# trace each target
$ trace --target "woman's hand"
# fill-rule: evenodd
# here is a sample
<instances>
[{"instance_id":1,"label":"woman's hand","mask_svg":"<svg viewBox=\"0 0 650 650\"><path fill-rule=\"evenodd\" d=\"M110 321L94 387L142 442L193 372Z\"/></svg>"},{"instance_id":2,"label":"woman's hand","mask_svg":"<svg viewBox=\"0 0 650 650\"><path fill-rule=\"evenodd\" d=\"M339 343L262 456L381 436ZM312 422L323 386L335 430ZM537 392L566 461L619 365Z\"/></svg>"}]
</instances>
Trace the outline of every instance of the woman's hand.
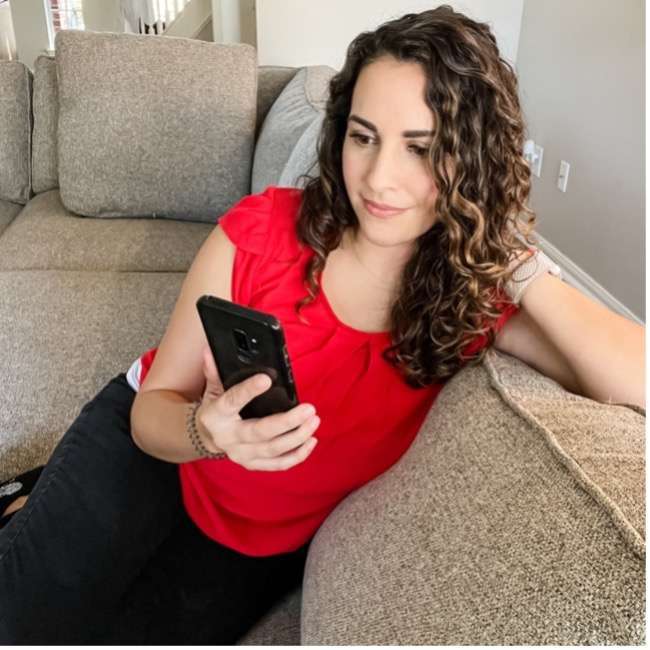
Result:
<instances>
[{"instance_id":1,"label":"woman's hand","mask_svg":"<svg viewBox=\"0 0 650 650\"><path fill-rule=\"evenodd\" d=\"M206 347L204 351L204 370L206 385L202 403L197 412L196 421L203 438L212 444L207 448L214 447L225 452L231 460L250 470L272 471L285 470L305 460L318 442L313 436L321 421L315 414L315 408L309 404L300 404L288 411L260 418L242 419L238 414L247 403L270 388L272 380L265 373L256 374L224 391L210 348Z\"/></svg>"}]
</instances>

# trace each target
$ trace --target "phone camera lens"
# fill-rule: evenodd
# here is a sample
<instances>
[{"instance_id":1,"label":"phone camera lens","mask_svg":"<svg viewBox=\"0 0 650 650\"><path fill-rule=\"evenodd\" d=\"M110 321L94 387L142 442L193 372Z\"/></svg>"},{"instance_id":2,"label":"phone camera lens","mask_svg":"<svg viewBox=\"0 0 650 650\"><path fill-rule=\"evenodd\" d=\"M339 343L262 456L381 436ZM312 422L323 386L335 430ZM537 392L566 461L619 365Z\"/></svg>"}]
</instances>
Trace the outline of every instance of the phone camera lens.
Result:
<instances>
[{"instance_id":1,"label":"phone camera lens","mask_svg":"<svg viewBox=\"0 0 650 650\"><path fill-rule=\"evenodd\" d=\"M238 350L245 354L258 354L258 348L257 339L253 338L249 338L245 331L238 329L234 329L233 334Z\"/></svg>"},{"instance_id":2,"label":"phone camera lens","mask_svg":"<svg viewBox=\"0 0 650 650\"><path fill-rule=\"evenodd\" d=\"M241 330L235 329L233 333L237 346L239 350L247 353L251 351L250 350L245 332Z\"/></svg>"}]
</instances>

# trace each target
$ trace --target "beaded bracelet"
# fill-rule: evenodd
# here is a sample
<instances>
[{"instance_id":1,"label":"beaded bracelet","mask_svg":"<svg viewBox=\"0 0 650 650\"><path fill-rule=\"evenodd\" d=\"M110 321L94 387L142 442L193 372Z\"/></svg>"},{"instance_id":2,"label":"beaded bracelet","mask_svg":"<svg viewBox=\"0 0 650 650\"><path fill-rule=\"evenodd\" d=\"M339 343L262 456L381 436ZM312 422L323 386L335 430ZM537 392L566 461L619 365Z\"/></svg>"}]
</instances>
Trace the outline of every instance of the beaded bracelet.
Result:
<instances>
[{"instance_id":1,"label":"beaded bracelet","mask_svg":"<svg viewBox=\"0 0 650 650\"><path fill-rule=\"evenodd\" d=\"M190 409L188 410L187 421L186 420L188 434L193 446L201 458L220 459L224 459L228 455L224 452L213 453L208 450L203 443L199 435L196 424L196 413L202 401L192 402Z\"/></svg>"}]
</instances>

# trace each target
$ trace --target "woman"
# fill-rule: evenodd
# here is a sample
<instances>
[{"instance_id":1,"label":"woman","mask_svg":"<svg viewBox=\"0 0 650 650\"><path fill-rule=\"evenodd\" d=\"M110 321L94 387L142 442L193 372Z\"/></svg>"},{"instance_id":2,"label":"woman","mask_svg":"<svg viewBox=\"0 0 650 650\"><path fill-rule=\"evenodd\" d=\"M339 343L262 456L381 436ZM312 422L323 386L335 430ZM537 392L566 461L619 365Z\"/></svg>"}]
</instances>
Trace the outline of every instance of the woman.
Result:
<instances>
[{"instance_id":1,"label":"woman","mask_svg":"<svg viewBox=\"0 0 650 650\"><path fill-rule=\"evenodd\" d=\"M6 643L235 643L273 604L301 583L308 545L324 519L346 495L392 466L409 447L441 388L463 365L479 363L490 345L523 359L577 394L643 404L643 330L592 302L548 273L555 270L528 242L536 219L526 204L531 176L522 155L524 131L514 72L501 58L489 28L443 6L420 14L409 14L360 35L351 43L343 69L333 78L318 151L319 177L309 178L304 190L274 187L244 198L222 217L192 263L159 348L147 352L88 403L62 439L45 467L13 481L27 483L40 473L29 497L11 495L5 502L9 517L0 534L0 640ZM196 299L205 292L275 314L283 323L301 404L285 413L244 421L237 414L246 403L269 388L269 378L259 374L224 392L195 308ZM521 212L531 217L519 238Z\"/></svg>"}]
</instances>

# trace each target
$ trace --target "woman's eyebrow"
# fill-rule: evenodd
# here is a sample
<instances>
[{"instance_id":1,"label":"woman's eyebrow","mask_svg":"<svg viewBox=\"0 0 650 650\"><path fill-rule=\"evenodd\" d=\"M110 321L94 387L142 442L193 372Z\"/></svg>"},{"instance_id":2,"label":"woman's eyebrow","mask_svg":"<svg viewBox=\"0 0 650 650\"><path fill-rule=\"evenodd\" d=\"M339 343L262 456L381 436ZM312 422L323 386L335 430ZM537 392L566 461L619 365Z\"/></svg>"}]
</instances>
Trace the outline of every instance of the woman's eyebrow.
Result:
<instances>
[{"instance_id":1,"label":"woman's eyebrow","mask_svg":"<svg viewBox=\"0 0 650 650\"><path fill-rule=\"evenodd\" d=\"M348 119L348 121L354 121L359 123L367 128L377 134L378 131L376 126L370 122L354 114L351 114ZM412 137L416 137L431 136L435 133L429 130L410 130L402 132L402 136L407 138Z\"/></svg>"}]
</instances>

